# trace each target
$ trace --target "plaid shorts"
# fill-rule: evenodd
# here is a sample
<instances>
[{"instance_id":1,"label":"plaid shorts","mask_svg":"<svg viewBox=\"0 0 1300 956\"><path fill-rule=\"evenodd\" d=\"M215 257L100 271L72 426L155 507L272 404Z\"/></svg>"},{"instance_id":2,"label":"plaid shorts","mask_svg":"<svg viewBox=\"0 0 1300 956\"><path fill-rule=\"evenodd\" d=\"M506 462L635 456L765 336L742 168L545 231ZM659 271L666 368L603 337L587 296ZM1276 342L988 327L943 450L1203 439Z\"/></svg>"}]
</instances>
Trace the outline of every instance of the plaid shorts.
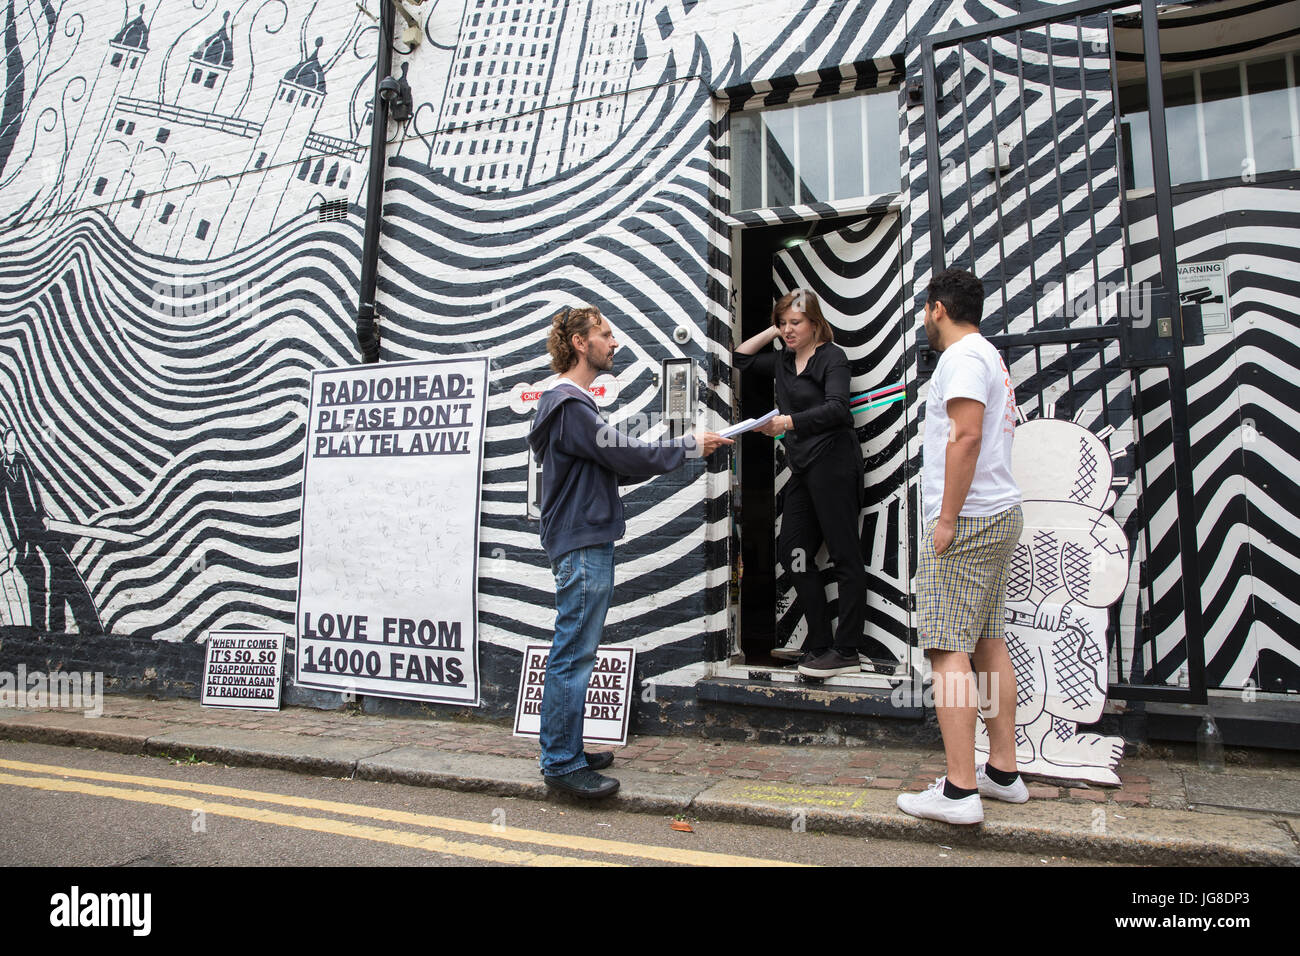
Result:
<instances>
[{"instance_id":1,"label":"plaid shorts","mask_svg":"<svg viewBox=\"0 0 1300 956\"><path fill-rule=\"evenodd\" d=\"M1009 562L1023 531L1022 508L1018 505L994 515L981 517L957 517L953 541L941 556L934 553L933 534L937 519L926 523L920 544L917 580L919 645L921 649L973 653L979 639L1004 639L1004 613Z\"/></svg>"}]
</instances>

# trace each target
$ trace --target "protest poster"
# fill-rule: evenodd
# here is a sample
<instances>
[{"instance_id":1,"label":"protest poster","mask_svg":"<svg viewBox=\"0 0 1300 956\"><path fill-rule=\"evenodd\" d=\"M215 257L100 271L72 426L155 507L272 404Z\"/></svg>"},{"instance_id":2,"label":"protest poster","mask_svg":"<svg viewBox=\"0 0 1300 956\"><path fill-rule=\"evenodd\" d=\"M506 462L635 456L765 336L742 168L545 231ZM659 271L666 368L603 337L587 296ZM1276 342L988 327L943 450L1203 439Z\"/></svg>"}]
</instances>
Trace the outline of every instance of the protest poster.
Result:
<instances>
[{"instance_id":1,"label":"protest poster","mask_svg":"<svg viewBox=\"0 0 1300 956\"><path fill-rule=\"evenodd\" d=\"M296 685L345 693L474 706L480 702L477 643L477 558L488 361L483 355L323 370L313 372L304 462L294 677Z\"/></svg>"},{"instance_id":2,"label":"protest poster","mask_svg":"<svg viewBox=\"0 0 1300 956\"><path fill-rule=\"evenodd\" d=\"M630 708L635 656L635 648L623 646L606 646L598 648L595 666L588 685L584 713L583 740L591 744L625 744L630 722ZM529 644L525 648L517 702L514 736L539 737L541 705L550 644Z\"/></svg>"},{"instance_id":3,"label":"protest poster","mask_svg":"<svg viewBox=\"0 0 1300 956\"><path fill-rule=\"evenodd\" d=\"M264 631L229 629L210 631L206 640L204 673L200 700L201 705L250 709L279 709L285 634Z\"/></svg>"}]
</instances>

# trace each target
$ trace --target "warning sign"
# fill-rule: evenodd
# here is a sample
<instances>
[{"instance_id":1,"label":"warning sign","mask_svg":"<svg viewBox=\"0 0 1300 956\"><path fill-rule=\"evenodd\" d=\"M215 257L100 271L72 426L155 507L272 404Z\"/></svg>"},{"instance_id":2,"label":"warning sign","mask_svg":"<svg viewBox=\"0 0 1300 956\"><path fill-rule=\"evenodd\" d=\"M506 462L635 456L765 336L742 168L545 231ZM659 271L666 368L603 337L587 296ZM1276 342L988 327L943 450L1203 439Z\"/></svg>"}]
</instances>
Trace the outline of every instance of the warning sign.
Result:
<instances>
[{"instance_id":1,"label":"warning sign","mask_svg":"<svg viewBox=\"0 0 1300 956\"><path fill-rule=\"evenodd\" d=\"M1202 325L1204 333L1229 332L1231 328L1228 306L1228 295L1226 261L1219 260L1178 264L1179 304L1198 306L1201 311Z\"/></svg>"},{"instance_id":2,"label":"warning sign","mask_svg":"<svg viewBox=\"0 0 1300 956\"><path fill-rule=\"evenodd\" d=\"M201 705L253 709L279 709L281 680L285 634L243 630L210 631L206 644L206 654L201 701Z\"/></svg>"},{"instance_id":3,"label":"warning sign","mask_svg":"<svg viewBox=\"0 0 1300 956\"><path fill-rule=\"evenodd\" d=\"M585 707L583 738L585 743L625 744L630 720L630 704L635 652L631 647L609 646L598 648L595 666L588 685ZM541 709L550 644L526 645L516 710L515 736L539 737Z\"/></svg>"}]
</instances>

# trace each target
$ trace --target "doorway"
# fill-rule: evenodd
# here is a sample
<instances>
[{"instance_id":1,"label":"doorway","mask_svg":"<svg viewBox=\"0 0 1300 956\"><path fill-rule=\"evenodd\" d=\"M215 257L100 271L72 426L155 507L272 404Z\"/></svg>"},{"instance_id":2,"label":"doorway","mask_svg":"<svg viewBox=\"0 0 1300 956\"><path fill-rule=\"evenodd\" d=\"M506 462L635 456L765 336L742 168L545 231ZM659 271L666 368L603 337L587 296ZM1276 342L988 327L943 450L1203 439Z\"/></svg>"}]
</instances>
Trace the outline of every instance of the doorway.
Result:
<instances>
[{"instance_id":1,"label":"doorway","mask_svg":"<svg viewBox=\"0 0 1300 956\"><path fill-rule=\"evenodd\" d=\"M901 232L898 212L889 211L744 229L734 243L735 343L739 343L770 325L772 302L795 287L814 290L852 367L851 397L889 391L881 400L863 402L853 417L866 465L864 506L861 516L862 558L868 574L868 601L862 678L903 675L909 662L911 600L908 523L909 454L905 425L907 383L904 358L908 322L903 306L901 272ZM772 679L797 680L796 664L772 655L773 649L801 647L807 629L787 570L775 560L785 486L789 473L781 443L754 432L740 436L733 496L733 559L739 587L732 663L769 672ZM774 384L757 373L734 373L735 420L764 415L774 407ZM816 559L826 579L831 616L836 616L836 589L824 547ZM839 678L837 682L859 683L856 678Z\"/></svg>"}]
</instances>

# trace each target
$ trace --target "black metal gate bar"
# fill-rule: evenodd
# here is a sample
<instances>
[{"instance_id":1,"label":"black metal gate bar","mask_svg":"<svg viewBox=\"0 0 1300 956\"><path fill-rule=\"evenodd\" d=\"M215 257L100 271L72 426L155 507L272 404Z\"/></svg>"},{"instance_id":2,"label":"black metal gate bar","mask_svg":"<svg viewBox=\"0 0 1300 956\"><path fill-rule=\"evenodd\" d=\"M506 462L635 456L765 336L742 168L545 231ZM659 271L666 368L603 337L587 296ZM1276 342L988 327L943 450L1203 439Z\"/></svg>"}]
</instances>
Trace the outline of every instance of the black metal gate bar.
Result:
<instances>
[{"instance_id":1,"label":"black metal gate bar","mask_svg":"<svg viewBox=\"0 0 1300 956\"><path fill-rule=\"evenodd\" d=\"M1038 328L1040 323L1037 296L1031 293L1037 289L1037 254L1033 238L1031 178L1029 174L1028 148L1029 138L1025 106L1025 86L1022 36L1021 31L1016 31L1016 55L1019 113L1021 132L1022 152L1025 156L1025 170L1023 175L1025 198L1024 212L1026 224L1026 235L1029 252L1029 264L1031 287L1030 303L1032 310L1034 328ZM1009 311L1005 316L1003 333L1008 332L1010 325ZM1041 361L1036 366L1041 372Z\"/></svg>"},{"instance_id":2,"label":"black metal gate bar","mask_svg":"<svg viewBox=\"0 0 1300 956\"><path fill-rule=\"evenodd\" d=\"M1133 266L1130 253L1130 224L1127 203L1120 201L1124 279L1126 286L1131 283ZM1130 390L1133 417L1136 424L1140 446L1144 411L1140 393L1139 371L1134 370ZM1122 135L1116 135L1115 140L1117 178L1121 198L1129 189L1126 174L1126 152ZM1108 45L1112 102L1118 107L1120 100L1118 63L1112 29L1112 41ZM1149 487L1147 461L1145 455L1137 455L1134 479L1140 482L1142 488ZM1123 656L1123 642L1117 638L1111 645L1116 656L1115 673L1121 675L1128 673ZM1138 534L1147 554L1151 553L1151 532L1149 522L1140 520ZM1145 632L1150 626L1146 619L1150 610L1149 605L1138 614L1135 625L1139 632ZM1134 659L1141 655L1136 640L1134 646Z\"/></svg>"},{"instance_id":3,"label":"black metal gate bar","mask_svg":"<svg viewBox=\"0 0 1300 956\"><path fill-rule=\"evenodd\" d=\"M938 126L935 108L939 100L935 79L935 48L955 45L970 39L979 39L1017 31L1017 61L1021 63L1020 31L1040 26L1066 18L1110 11L1117 7L1132 6L1132 0L1079 0L1079 2L1017 15L989 23L976 24L951 30L937 36L928 36L922 39L923 90L926 104L927 166L928 171L931 254L932 270L937 273L943 269L943 237L941 196L935 187L938 181L935 173L940 167L938 156ZM1023 70L1021 66L1019 78L1023 103Z\"/></svg>"},{"instance_id":4,"label":"black metal gate bar","mask_svg":"<svg viewBox=\"0 0 1300 956\"><path fill-rule=\"evenodd\" d=\"M1003 296L1004 332L1009 328L1010 311L1007 307L1007 283L1005 267L1006 254L1004 220L1002 208L1001 178L1000 173L999 134L1000 126L998 114L996 91L993 78L995 73L992 39L986 42L992 126L994 131L993 150L995 173L993 178L995 206L997 221L999 271Z\"/></svg>"},{"instance_id":5,"label":"black metal gate bar","mask_svg":"<svg viewBox=\"0 0 1300 956\"><path fill-rule=\"evenodd\" d=\"M1068 251L1066 241L1067 235L1061 169L1060 140L1056 92L1056 74L1054 60L1054 38L1052 32L1054 21L1045 25L1045 31L1048 75L1048 91L1051 122L1052 145L1054 166L1057 172L1055 179L1063 287L1063 295L1068 297L1070 272Z\"/></svg>"},{"instance_id":6,"label":"black metal gate bar","mask_svg":"<svg viewBox=\"0 0 1300 956\"><path fill-rule=\"evenodd\" d=\"M1084 66L1084 55L1079 56L1079 81L1083 106L1082 113L1085 171L1086 179L1090 185L1093 181L1091 155L1091 138L1090 121L1087 104L1087 81ZM1093 252L1092 261L1094 276L1094 288L1101 289L1101 275L1098 261L1099 251L1095 217L1096 210L1093 191L1089 187L1088 194L1090 239ZM1084 48L1084 30L1082 17L1076 15L1074 19L1080 51ZM1102 322L1101 302L1098 302L1098 324ZM1119 103L1116 98L1112 104ZM1121 192L1121 207L1123 205Z\"/></svg>"},{"instance_id":7,"label":"black metal gate bar","mask_svg":"<svg viewBox=\"0 0 1300 956\"><path fill-rule=\"evenodd\" d=\"M1177 524L1183 580L1183 607L1190 689L1195 702L1202 703L1207 699L1204 670L1204 638L1198 549L1183 346L1184 332L1180 315L1175 232L1164 105L1157 3L1153 0L1142 0L1143 51L1147 85L1149 130L1151 145L1162 284L1169 296L1173 333L1172 355L1168 365L1171 420L1178 517Z\"/></svg>"},{"instance_id":8,"label":"black metal gate bar","mask_svg":"<svg viewBox=\"0 0 1300 956\"><path fill-rule=\"evenodd\" d=\"M966 179L968 183L972 180L969 123L967 111L966 71L965 66L965 47L958 50L960 60L957 72L960 88L962 134ZM973 203L973 191L967 188L966 197L968 220L968 250L972 271L974 271L977 246L976 227L976 220Z\"/></svg>"},{"instance_id":9,"label":"black metal gate bar","mask_svg":"<svg viewBox=\"0 0 1300 956\"><path fill-rule=\"evenodd\" d=\"M1004 317L1002 333L994 336L993 344L1002 351L1018 348L1033 350L1036 377L1043 375L1042 346L1093 343L1098 363L1103 419L1109 426L1112 406L1104 375L1108 345L1119 340L1123 315L1105 323L1102 303L1097 301L1096 326L1039 329L1037 258L1033 235L1033 207L1029 168L1029 140L1025 106L1024 31L1045 26L1045 49L1053 157L1057 170L1056 199L1064 296L1069 296L1069 255L1065 232L1064 184L1060 175L1060 127L1057 104L1053 25L1072 21L1078 46L1081 116L1094 288L1102 289L1095 198L1091 187L1093 171L1083 17L1134 6L1133 0L1086 0L953 30L922 40L923 91L926 105L926 142L931 267L936 273L945 267L942 170L939 158L939 96L935 50L958 47L958 81L967 189L968 232L972 264L977 255L966 82L966 42L985 41L992 126L997 235L1002 295L1006 307L1005 232L1000 178L999 133L993 38L1014 33L1024 176L1026 237L1029 255L1031 332L1010 334L1010 310ZM1183 354L1184 331L1178 309L1176 252L1155 0L1141 0L1161 279L1173 316L1172 356L1154 366L1166 368L1176 494L1175 527L1180 554L1183 641L1188 670L1188 687L1175 687L1111 683L1111 691L1127 698L1199 702L1206 700L1200 583ZM1130 374L1131 409L1135 418L1142 488L1149 489L1141 398L1142 368ZM1124 207L1123 145L1117 129L1115 137L1125 281L1131 280L1127 211ZM1145 619L1137 621L1138 633L1149 633L1155 586L1147 574ZM1151 552L1149 509L1145 501L1139 514L1148 557ZM1075 389L1075 355L1067 348L1064 362L1071 394ZM1112 35L1110 46L1113 109L1118 110ZM1122 641L1112 641L1120 674L1124 665ZM1134 640L1134 655L1141 655L1140 644Z\"/></svg>"}]
</instances>

